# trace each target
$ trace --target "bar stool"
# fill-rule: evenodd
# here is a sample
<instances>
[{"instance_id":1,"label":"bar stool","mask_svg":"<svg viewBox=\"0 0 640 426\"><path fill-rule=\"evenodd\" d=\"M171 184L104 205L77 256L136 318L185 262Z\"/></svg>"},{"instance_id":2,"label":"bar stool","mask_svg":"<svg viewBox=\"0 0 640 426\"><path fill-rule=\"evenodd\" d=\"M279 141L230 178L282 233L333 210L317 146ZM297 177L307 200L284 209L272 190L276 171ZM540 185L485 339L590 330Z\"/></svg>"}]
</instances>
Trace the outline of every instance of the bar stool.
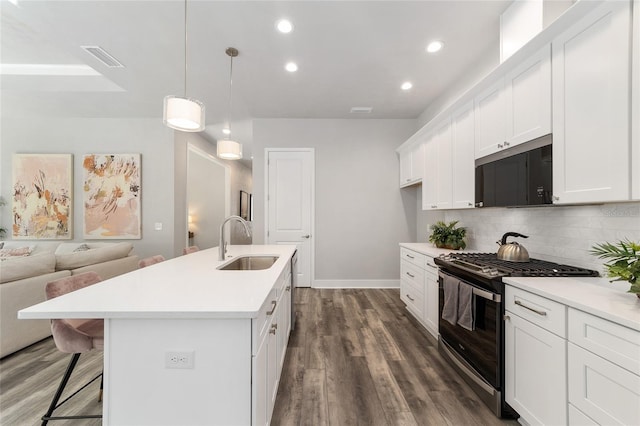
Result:
<instances>
[{"instance_id":1,"label":"bar stool","mask_svg":"<svg viewBox=\"0 0 640 426\"><path fill-rule=\"evenodd\" d=\"M165 261L165 258L161 255L153 255L155 256L148 257L143 259L139 261L139 268L147 267L160 262Z\"/></svg>"},{"instance_id":2,"label":"bar stool","mask_svg":"<svg viewBox=\"0 0 640 426\"><path fill-rule=\"evenodd\" d=\"M185 255L193 253L199 251L199 247L194 245L195 246L190 246L183 249L183 254Z\"/></svg>"},{"instance_id":3,"label":"bar stool","mask_svg":"<svg viewBox=\"0 0 640 426\"><path fill-rule=\"evenodd\" d=\"M103 375L102 372L95 377L60 403L58 402L82 353L88 352L94 349L103 351L104 335L104 321L100 319L52 319L51 324L52 335L57 348L62 352L72 354L71 359L55 394L46 413L42 418L42 426L46 425L51 420L102 418L102 415L53 416L54 411ZM45 287L47 300L99 283L101 279L96 272L87 272L46 283ZM102 401L102 382L100 388L99 401Z\"/></svg>"}]
</instances>

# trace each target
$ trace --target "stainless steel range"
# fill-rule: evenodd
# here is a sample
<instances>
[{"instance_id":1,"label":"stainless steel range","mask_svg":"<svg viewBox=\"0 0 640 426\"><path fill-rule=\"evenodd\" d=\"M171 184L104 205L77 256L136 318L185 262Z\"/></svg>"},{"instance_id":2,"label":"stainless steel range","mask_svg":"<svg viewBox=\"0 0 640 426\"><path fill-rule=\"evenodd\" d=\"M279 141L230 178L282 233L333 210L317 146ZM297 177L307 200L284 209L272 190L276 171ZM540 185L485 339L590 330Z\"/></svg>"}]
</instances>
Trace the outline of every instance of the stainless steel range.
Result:
<instances>
[{"instance_id":1,"label":"stainless steel range","mask_svg":"<svg viewBox=\"0 0 640 426\"><path fill-rule=\"evenodd\" d=\"M537 277L599 276L596 271L534 259L524 262L513 262L498 260L496 253L453 253L435 258L435 262L439 267L439 300L440 308L439 331L440 335L439 344L440 351L447 357L479 396L499 417L513 417L517 415L504 399L504 307L502 302L504 298L504 285L501 279L506 276ZM472 326L460 321L451 321L448 309L443 318L443 311L445 307L445 287L450 288L451 283L466 289L471 301L466 307L473 316Z\"/></svg>"}]
</instances>

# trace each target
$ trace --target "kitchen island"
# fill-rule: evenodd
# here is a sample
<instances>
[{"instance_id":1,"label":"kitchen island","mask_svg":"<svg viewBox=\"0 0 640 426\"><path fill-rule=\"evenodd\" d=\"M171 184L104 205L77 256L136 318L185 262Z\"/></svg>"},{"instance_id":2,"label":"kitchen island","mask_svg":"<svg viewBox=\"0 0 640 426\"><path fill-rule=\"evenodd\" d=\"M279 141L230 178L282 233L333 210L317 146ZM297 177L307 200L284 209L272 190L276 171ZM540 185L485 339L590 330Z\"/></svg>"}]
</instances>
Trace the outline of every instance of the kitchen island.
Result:
<instances>
[{"instance_id":1,"label":"kitchen island","mask_svg":"<svg viewBox=\"0 0 640 426\"><path fill-rule=\"evenodd\" d=\"M17 316L22 319L86 318L105 318L103 425L243 425L268 423L272 410L290 328L291 300L291 273L290 260L296 249L294 245L230 246L228 261L218 261L218 249L209 249L173 259L114 278L52 300L21 310ZM216 269L243 255L270 255L279 257L270 268L262 270L238 271Z\"/></svg>"}]
</instances>

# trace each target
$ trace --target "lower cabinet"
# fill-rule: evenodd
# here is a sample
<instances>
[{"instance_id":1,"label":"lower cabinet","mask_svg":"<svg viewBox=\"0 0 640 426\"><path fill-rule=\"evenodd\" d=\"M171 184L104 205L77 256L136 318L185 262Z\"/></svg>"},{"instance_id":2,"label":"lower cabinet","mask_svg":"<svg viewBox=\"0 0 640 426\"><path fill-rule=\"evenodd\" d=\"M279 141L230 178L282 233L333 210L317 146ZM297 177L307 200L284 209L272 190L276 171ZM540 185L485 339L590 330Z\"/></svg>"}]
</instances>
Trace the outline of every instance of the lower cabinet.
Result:
<instances>
[{"instance_id":1,"label":"lower cabinet","mask_svg":"<svg viewBox=\"0 0 640 426\"><path fill-rule=\"evenodd\" d=\"M505 370L506 377L505 388L506 392L505 399L529 425L561 425L566 423L567 402L566 397L566 340L526 320L511 312L506 311L505 320L505 355L506 359Z\"/></svg>"},{"instance_id":2,"label":"lower cabinet","mask_svg":"<svg viewBox=\"0 0 640 426\"><path fill-rule=\"evenodd\" d=\"M505 294L505 400L518 412L525 423L531 425L640 425L640 332L635 330L506 284Z\"/></svg>"},{"instance_id":3,"label":"lower cabinet","mask_svg":"<svg viewBox=\"0 0 640 426\"><path fill-rule=\"evenodd\" d=\"M252 359L252 425L257 426L269 425L271 418L276 398L287 347L291 324L291 273L288 267L282 274L272 292L272 296L266 301L254 323L254 341L257 342Z\"/></svg>"},{"instance_id":4,"label":"lower cabinet","mask_svg":"<svg viewBox=\"0 0 640 426\"><path fill-rule=\"evenodd\" d=\"M437 268L432 257L401 247L401 264L400 297L407 307L408 311L436 338L438 337L438 323L439 301Z\"/></svg>"}]
</instances>

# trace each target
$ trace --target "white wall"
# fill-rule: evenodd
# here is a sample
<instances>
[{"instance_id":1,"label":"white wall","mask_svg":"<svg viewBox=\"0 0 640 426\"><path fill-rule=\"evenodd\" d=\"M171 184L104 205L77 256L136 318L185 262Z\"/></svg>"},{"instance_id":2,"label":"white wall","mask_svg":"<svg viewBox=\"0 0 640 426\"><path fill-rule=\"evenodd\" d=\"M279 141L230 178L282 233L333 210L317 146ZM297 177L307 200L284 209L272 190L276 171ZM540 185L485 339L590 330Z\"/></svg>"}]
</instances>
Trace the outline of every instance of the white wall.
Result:
<instances>
[{"instance_id":1,"label":"white wall","mask_svg":"<svg viewBox=\"0 0 640 426\"><path fill-rule=\"evenodd\" d=\"M216 149L215 144L210 142L198 133L189 133L176 131L174 146L174 200L176 207L174 219L174 237L173 248L174 256L182 255L182 251L186 243L185 237L188 233L186 208L187 198L187 149L189 144L210 155L216 156ZM230 215L239 214L239 190L251 193L251 170L241 162L217 159L230 168ZM231 231L232 244L251 244L250 240L242 236L239 228L232 226Z\"/></svg>"},{"instance_id":2,"label":"white wall","mask_svg":"<svg viewBox=\"0 0 640 426\"><path fill-rule=\"evenodd\" d=\"M162 125L161 119L58 118L47 118L29 119L3 116L1 125L0 192L8 202L3 208L2 226L11 229L12 153L70 153L74 155L73 241L83 241L82 185L83 181L82 160L83 154L100 153L141 153L142 184L141 188L142 240L126 240L133 243L135 252L142 257L154 254L160 254L172 258L174 200L173 195L173 131ZM162 231L154 231L154 223L162 223ZM11 239L10 232L5 239Z\"/></svg>"},{"instance_id":3,"label":"white wall","mask_svg":"<svg viewBox=\"0 0 640 426\"><path fill-rule=\"evenodd\" d=\"M399 175L398 160L395 150L415 129L415 120L383 120L283 119L259 119L254 121L254 141L253 182L255 207L254 242L264 243L265 179L264 148L315 148L316 191L315 202L315 276L315 280L399 280L398 242L413 240L415 234L416 214L416 194L398 190Z\"/></svg>"},{"instance_id":4,"label":"white wall","mask_svg":"<svg viewBox=\"0 0 640 426\"><path fill-rule=\"evenodd\" d=\"M587 252L595 243L610 242L615 243L621 240L628 239L636 242L640 241L640 203L630 203L578 206L557 206L526 208L489 208L465 210L453 210L443 212L445 221L459 220L461 226L467 227L467 248L488 252L497 252L497 242L505 232L512 231L528 235L528 239L513 239L526 247L531 257L602 271L602 262ZM426 242L430 232L426 228L428 212L419 211L418 216L423 218L423 228L418 230L419 242Z\"/></svg>"}]
</instances>

